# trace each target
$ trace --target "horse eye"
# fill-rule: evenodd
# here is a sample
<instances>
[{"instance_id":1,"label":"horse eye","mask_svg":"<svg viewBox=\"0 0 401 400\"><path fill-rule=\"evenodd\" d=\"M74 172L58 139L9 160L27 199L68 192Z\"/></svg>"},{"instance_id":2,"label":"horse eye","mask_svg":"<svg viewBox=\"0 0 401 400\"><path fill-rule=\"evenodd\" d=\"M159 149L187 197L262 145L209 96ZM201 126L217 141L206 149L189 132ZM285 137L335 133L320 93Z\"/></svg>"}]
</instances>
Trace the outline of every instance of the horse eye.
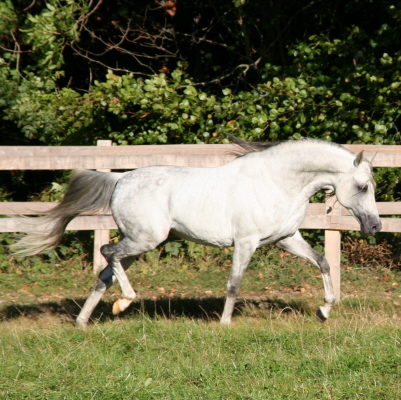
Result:
<instances>
[{"instance_id":1,"label":"horse eye","mask_svg":"<svg viewBox=\"0 0 401 400\"><path fill-rule=\"evenodd\" d=\"M358 186L358 192L366 193L368 190L368 185L363 185L365 186Z\"/></svg>"}]
</instances>

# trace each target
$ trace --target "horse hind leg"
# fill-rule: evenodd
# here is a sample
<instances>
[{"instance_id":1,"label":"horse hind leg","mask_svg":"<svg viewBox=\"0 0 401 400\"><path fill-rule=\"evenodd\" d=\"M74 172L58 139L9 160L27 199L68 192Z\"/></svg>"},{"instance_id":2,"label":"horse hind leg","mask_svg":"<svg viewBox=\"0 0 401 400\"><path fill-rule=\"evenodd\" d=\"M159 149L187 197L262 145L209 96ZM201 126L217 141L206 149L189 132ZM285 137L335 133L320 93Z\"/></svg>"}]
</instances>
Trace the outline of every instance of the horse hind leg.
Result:
<instances>
[{"instance_id":1,"label":"horse hind leg","mask_svg":"<svg viewBox=\"0 0 401 400\"><path fill-rule=\"evenodd\" d=\"M76 324L78 327L85 328L94 310L98 304L101 299L103 295L112 285L115 281L115 277L111 268L109 264L108 266L101 271L99 275L99 278L76 319ZM125 271L130 265L134 261L135 257L129 257L122 260L121 262Z\"/></svg>"},{"instance_id":2,"label":"horse hind leg","mask_svg":"<svg viewBox=\"0 0 401 400\"><path fill-rule=\"evenodd\" d=\"M81 328L85 328L87 324L92 313L99 302L101 298L108 288L113 284L114 279L113 273L109 265L101 271L99 275L99 278L92 291L90 294L76 319L76 325Z\"/></svg>"},{"instance_id":3,"label":"horse hind leg","mask_svg":"<svg viewBox=\"0 0 401 400\"><path fill-rule=\"evenodd\" d=\"M122 293L122 297L113 304L113 314L118 314L126 309L136 297L136 294L131 285L125 272L125 269L120 261L127 257L134 257L145 252L152 250L157 247L157 245L167 238L168 233L162 236L155 234L151 237L148 236L144 237L138 237L138 240L134 241L127 237L117 243L114 243L102 246L101 251L108 262L111 268L115 278L118 282L121 288Z\"/></svg>"},{"instance_id":4,"label":"horse hind leg","mask_svg":"<svg viewBox=\"0 0 401 400\"><path fill-rule=\"evenodd\" d=\"M330 312L335 301L334 291L330 274L330 267L325 257L316 252L302 237L298 230L293 236L282 240L276 243L277 246L285 250L310 262L314 265L319 268L322 276L324 288L324 296L325 304L318 309L316 313L317 317L323 322L325 322L329 316Z\"/></svg>"}]
</instances>

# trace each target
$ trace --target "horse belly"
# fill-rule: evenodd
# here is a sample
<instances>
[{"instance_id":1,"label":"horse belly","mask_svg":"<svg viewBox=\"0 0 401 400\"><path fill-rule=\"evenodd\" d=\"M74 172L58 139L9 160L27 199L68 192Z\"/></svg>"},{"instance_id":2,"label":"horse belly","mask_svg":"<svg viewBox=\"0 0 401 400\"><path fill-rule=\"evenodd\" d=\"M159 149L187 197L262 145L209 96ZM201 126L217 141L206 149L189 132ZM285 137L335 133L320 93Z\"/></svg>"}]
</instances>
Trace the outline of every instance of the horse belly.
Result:
<instances>
[{"instance_id":1,"label":"horse belly","mask_svg":"<svg viewBox=\"0 0 401 400\"><path fill-rule=\"evenodd\" d=\"M205 207L197 207L193 204L188 207L183 207L177 208L171 215L172 219L171 232L172 233L184 239L203 244L207 244L222 247L232 246L233 242L231 229L231 224L226 221L222 213L205 209Z\"/></svg>"}]
</instances>

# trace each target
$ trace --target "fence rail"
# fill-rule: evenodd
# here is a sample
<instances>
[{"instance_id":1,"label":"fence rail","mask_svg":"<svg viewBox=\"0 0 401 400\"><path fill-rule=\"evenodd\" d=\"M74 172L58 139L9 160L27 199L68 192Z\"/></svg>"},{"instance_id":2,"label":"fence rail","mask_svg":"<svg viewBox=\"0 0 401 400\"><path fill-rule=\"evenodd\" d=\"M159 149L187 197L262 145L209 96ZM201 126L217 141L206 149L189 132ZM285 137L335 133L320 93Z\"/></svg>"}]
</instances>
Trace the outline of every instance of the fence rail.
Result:
<instances>
[{"instance_id":1,"label":"fence rail","mask_svg":"<svg viewBox=\"0 0 401 400\"><path fill-rule=\"evenodd\" d=\"M98 146L21 147L17 146L0 146L0 170L46 170L85 169L110 170L133 169L153 165L173 165L203 167L212 167L225 164L235 158L236 145L227 144L201 145L114 146L111 141L98 141ZM340 276L341 230L359 230L359 224L332 196L325 203L309 204L307 214L300 229L325 229L325 253L330 265L337 299L340 294ZM117 228L111 215L78 216L67 226L67 230L95 230L94 267L96 271L105 265L99 253L100 246L109 240L109 230ZM0 219L0 232L19 232L17 215L37 215L53 207L58 203L42 202L1 202L0 207L0 215L8 217ZM349 145L342 145L354 152L365 151L365 156L372 161L374 167L401 167L401 146ZM378 207L380 216L392 216L401 215L401 202L379 202ZM401 218L382 218L383 232L401 232ZM331 206L332 210L328 215L326 211Z\"/></svg>"},{"instance_id":2,"label":"fence rail","mask_svg":"<svg viewBox=\"0 0 401 400\"><path fill-rule=\"evenodd\" d=\"M300 228L301 229L359 230L359 224L350 214L345 208L341 207L341 215L334 215L326 214L326 203L313 203L308 206L307 214ZM6 218L0 218L0 232L18 232L19 227L18 220L18 216L23 215L38 215L49 210L59 203L53 202L4 202L0 204L0 215L9 216ZM86 230L109 229L117 229L115 222L110 214L101 215L79 216L69 223L66 230ZM401 214L401 203L396 203L378 202L377 204L380 215L396 215ZM381 232L401 232L401 219L389 218L382 218L383 227Z\"/></svg>"}]
</instances>

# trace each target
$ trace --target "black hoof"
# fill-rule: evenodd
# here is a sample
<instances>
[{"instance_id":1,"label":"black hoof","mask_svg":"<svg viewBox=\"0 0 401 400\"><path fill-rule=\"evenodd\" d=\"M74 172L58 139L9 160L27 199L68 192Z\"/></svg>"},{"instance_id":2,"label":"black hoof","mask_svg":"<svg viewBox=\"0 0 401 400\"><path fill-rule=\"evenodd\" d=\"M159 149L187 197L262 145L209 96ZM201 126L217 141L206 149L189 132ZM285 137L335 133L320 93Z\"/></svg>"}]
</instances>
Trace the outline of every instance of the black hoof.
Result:
<instances>
[{"instance_id":1,"label":"black hoof","mask_svg":"<svg viewBox=\"0 0 401 400\"><path fill-rule=\"evenodd\" d=\"M325 317L320 309L321 308L319 308L316 313L316 315L319 321L323 323L326 322L327 318Z\"/></svg>"}]
</instances>

